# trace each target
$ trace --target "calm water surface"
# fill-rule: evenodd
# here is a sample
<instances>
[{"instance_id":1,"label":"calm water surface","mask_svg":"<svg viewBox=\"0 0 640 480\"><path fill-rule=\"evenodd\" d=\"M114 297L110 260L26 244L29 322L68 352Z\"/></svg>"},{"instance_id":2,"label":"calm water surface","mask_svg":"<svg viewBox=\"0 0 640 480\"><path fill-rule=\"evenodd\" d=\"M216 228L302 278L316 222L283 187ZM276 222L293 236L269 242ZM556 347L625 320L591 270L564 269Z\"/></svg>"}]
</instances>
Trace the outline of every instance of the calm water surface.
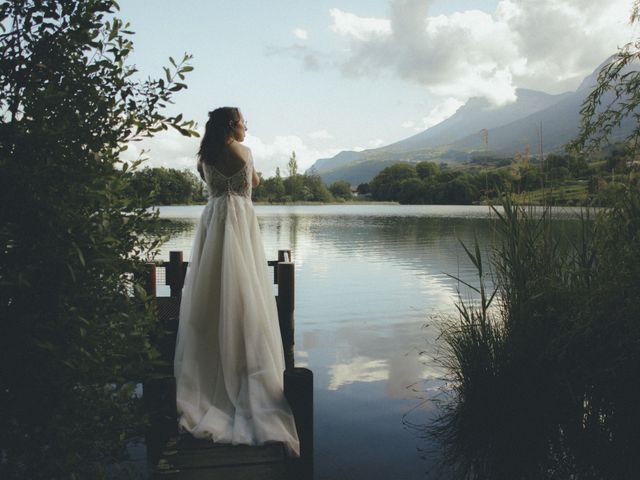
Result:
<instances>
[{"instance_id":1,"label":"calm water surface","mask_svg":"<svg viewBox=\"0 0 640 480\"><path fill-rule=\"evenodd\" d=\"M476 274L460 243L472 245L476 237L484 250L488 249L494 238L493 229L495 218L487 206L328 205L324 206L256 206L267 258L276 259L278 249L292 248L296 268L296 365L309 367L314 372L315 404L315 479L404 479L445 478L441 472L433 471L433 457L422 458L430 446L410 424L426 424L436 411L431 399L442 385L442 373L431 358L436 354L437 318L454 313L459 283L446 274L454 275L472 284L476 284ZM192 239L203 206L172 206L159 208L161 217L175 220L167 228L174 233L162 249L161 258L168 260L170 250L182 250L189 259Z\"/></svg>"}]
</instances>

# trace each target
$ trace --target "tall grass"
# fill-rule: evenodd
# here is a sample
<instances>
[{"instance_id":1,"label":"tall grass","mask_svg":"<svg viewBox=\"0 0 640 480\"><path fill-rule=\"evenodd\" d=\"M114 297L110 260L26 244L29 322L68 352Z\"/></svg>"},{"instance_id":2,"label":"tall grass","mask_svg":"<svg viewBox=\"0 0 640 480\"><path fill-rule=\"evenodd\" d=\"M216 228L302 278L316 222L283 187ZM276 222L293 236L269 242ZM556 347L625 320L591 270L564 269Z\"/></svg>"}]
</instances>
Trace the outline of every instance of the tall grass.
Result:
<instances>
[{"instance_id":1,"label":"tall grass","mask_svg":"<svg viewBox=\"0 0 640 480\"><path fill-rule=\"evenodd\" d=\"M438 419L427 429L441 444L444 462L452 467L457 478L502 480L535 479L615 479L640 478L640 256L640 196L637 191L625 191L611 209L579 218L579 231L569 238L558 231L548 207L541 215L513 203L509 196L504 199L502 212L497 211L499 240L488 265L495 275L495 292L485 292L483 277L487 266L478 248L466 251L478 271L479 303L458 302L458 316L443 325L441 337L444 347L444 362L453 391L450 400L442 405Z\"/></svg>"}]
</instances>

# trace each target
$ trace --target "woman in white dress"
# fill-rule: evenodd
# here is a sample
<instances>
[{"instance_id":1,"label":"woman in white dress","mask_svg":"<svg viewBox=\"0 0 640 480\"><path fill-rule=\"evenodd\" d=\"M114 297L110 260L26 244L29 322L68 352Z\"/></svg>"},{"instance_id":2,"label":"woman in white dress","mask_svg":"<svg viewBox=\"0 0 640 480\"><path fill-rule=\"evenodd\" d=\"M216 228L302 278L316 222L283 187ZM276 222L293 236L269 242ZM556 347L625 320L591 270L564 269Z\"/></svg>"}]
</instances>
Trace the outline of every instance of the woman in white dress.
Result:
<instances>
[{"instance_id":1,"label":"woman in white dress","mask_svg":"<svg viewBox=\"0 0 640 480\"><path fill-rule=\"evenodd\" d=\"M292 413L283 393L284 358L276 307L257 219L251 199L251 189L259 183L250 149L240 143L245 139L246 123L238 108L222 107L210 113L198 155L198 169L207 186L209 199L197 226L182 295L174 368L176 381L179 428L198 438L207 438L219 443L258 445L273 441L283 442L291 455L299 456L299 442Z\"/></svg>"}]
</instances>

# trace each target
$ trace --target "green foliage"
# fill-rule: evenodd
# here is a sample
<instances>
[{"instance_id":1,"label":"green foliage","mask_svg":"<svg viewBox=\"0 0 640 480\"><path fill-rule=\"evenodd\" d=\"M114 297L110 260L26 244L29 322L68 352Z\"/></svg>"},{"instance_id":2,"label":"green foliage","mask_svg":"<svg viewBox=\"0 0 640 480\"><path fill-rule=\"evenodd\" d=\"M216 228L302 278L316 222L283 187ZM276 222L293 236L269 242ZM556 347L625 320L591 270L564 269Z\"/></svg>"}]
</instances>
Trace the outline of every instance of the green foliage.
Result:
<instances>
[{"instance_id":1,"label":"green foliage","mask_svg":"<svg viewBox=\"0 0 640 480\"><path fill-rule=\"evenodd\" d=\"M133 392L134 383L144 378L158 355L148 338L154 329L153 310L140 282L145 260L155 252L159 242L148 235L156 217L147 211L150 199L128 195L133 176L131 167L118 161L128 141L171 127L191 136L193 124L180 116L166 117L159 110L171 101L173 94L187 87L181 81L189 70L188 57L166 69L166 78L134 81L135 69L125 63L133 47L127 25L113 16L118 4L108 0L60 1L44 2L25 0L0 3L3 32L0 36L0 314L0 358L3 368L0 385L0 474L1 478L99 478L104 466L121 456L124 441L139 430L144 420Z\"/></svg>"},{"instance_id":2,"label":"green foliage","mask_svg":"<svg viewBox=\"0 0 640 480\"><path fill-rule=\"evenodd\" d=\"M288 167L289 177L294 177L299 174L298 173L298 168L296 156L295 151L293 151L288 163Z\"/></svg>"},{"instance_id":3,"label":"green foliage","mask_svg":"<svg viewBox=\"0 0 640 480\"><path fill-rule=\"evenodd\" d=\"M377 200L398 200L400 192L400 185L402 181L412 178L417 178L417 174L414 166L406 163L398 163L384 169L377 175L372 180L369 185L373 198Z\"/></svg>"},{"instance_id":4,"label":"green foliage","mask_svg":"<svg viewBox=\"0 0 640 480\"><path fill-rule=\"evenodd\" d=\"M595 220L585 215L573 235L561 236L548 208L540 215L517 206L506 197L503 212L497 211L499 244L491 259L497 292L490 295L484 290L485 267L478 249L467 254L478 270L479 287L474 287L480 298L479 304L458 303L459 318L444 325L442 337L446 352L445 363L453 389L451 400L443 405L440 418L428 429L443 445L445 462L453 466L459 479L635 479L640 468L639 449L640 412L635 407L638 392L637 379L640 374L640 308L635 300L640 294L640 261L636 253L640 245L640 195L636 189L624 189L610 210L600 212Z\"/></svg>"},{"instance_id":5,"label":"green foliage","mask_svg":"<svg viewBox=\"0 0 640 480\"><path fill-rule=\"evenodd\" d=\"M420 178L413 177L400 181L399 188L398 201L402 204L419 204L426 203L424 198L425 192L425 183Z\"/></svg>"},{"instance_id":6,"label":"green foliage","mask_svg":"<svg viewBox=\"0 0 640 480\"><path fill-rule=\"evenodd\" d=\"M640 136L640 124L637 120L637 113L640 106L640 72L637 67L640 56L640 40L636 40L621 47L608 63L604 65L598 74L597 85L584 102L581 110L582 122L580 133L578 137L570 146L574 151L593 151L606 142L617 128L626 120L633 119L633 129L625 141L634 151L637 147ZM630 19L632 24L638 23L639 1L634 1Z\"/></svg>"},{"instance_id":7,"label":"green foliage","mask_svg":"<svg viewBox=\"0 0 640 480\"><path fill-rule=\"evenodd\" d=\"M308 197L310 192L305 188L304 180L303 175L299 174L295 174L284 179L283 182L285 190L285 194L293 201L300 201L304 200Z\"/></svg>"},{"instance_id":8,"label":"green foliage","mask_svg":"<svg viewBox=\"0 0 640 480\"><path fill-rule=\"evenodd\" d=\"M154 205L166 205L187 204L206 201L206 196L204 184L198 177L188 170L180 170L169 168L147 168L133 172L129 185L129 195L134 198L149 198Z\"/></svg>"},{"instance_id":9,"label":"green foliage","mask_svg":"<svg viewBox=\"0 0 640 480\"><path fill-rule=\"evenodd\" d=\"M348 182L339 180L334 182L329 186L329 190L335 198L339 198L347 200L352 198L351 186Z\"/></svg>"},{"instance_id":10,"label":"green foliage","mask_svg":"<svg viewBox=\"0 0 640 480\"><path fill-rule=\"evenodd\" d=\"M285 189L283 181L280 176L276 176L262 181L259 187L253 191L253 199L256 201L263 201L276 202L281 201L285 194Z\"/></svg>"},{"instance_id":11,"label":"green foliage","mask_svg":"<svg viewBox=\"0 0 640 480\"><path fill-rule=\"evenodd\" d=\"M509 167L479 167L472 165L465 168L448 168L427 161L414 164L396 164L382 170L370 183L372 199L398 201L403 204L469 204L497 200L503 192L516 192L519 201L541 204L568 205L608 205L613 197L610 191L636 184L640 175L632 153L626 146L610 145L596 155L592 155L587 163L587 156L574 154L549 154L542 163L534 163L517 156Z\"/></svg>"},{"instance_id":12,"label":"green foliage","mask_svg":"<svg viewBox=\"0 0 640 480\"><path fill-rule=\"evenodd\" d=\"M418 177L423 180L427 181L433 179L440 173L440 169L438 165L433 162L426 161L417 163L415 167Z\"/></svg>"},{"instance_id":13,"label":"green foliage","mask_svg":"<svg viewBox=\"0 0 640 480\"><path fill-rule=\"evenodd\" d=\"M330 202L334 199L330 190L326 186L319 175L309 174L305 174L303 177L303 184L311 196L307 200L323 202ZM348 199L351 196L350 190Z\"/></svg>"},{"instance_id":14,"label":"green foliage","mask_svg":"<svg viewBox=\"0 0 640 480\"><path fill-rule=\"evenodd\" d=\"M357 190L358 194L362 195L366 195L370 193L370 188L369 183L362 183L357 186Z\"/></svg>"},{"instance_id":15,"label":"green foliage","mask_svg":"<svg viewBox=\"0 0 640 480\"><path fill-rule=\"evenodd\" d=\"M252 199L255 201L278 202L294 202L298 201L327 202L334 200L333 196L322 181L319 175L315 174L301 174L297 173L298 169L296 155L293 151L288 163L289 176L283 180L280 174L280 169L276 168L275 176L263 180L260 173L261 183L253 192Z\"/></svg>"}]
</instances>

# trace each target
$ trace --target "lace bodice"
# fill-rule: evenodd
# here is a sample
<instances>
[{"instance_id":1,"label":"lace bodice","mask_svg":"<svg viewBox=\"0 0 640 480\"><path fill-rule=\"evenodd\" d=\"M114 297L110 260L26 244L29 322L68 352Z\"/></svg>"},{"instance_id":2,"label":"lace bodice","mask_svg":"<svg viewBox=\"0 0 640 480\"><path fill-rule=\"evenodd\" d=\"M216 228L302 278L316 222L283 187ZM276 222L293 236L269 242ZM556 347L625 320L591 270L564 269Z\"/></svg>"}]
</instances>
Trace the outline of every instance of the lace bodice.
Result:
<instances>
[{"instance_id":1,"label":"lace bodice","mask_svg":"<svg viewBox=\"0 0 640 480\"><path fill-rule=\"evenodd\" d=\"M227 176L218 171L215 166L204 163L203 167L205 179L209 195L209 198L218 197L226 195L236 195L243 196L250 199L252 191L252 174L253 166L251 162L247 162L241 169L232 175Z\"/></svg>"}]
</instances>

